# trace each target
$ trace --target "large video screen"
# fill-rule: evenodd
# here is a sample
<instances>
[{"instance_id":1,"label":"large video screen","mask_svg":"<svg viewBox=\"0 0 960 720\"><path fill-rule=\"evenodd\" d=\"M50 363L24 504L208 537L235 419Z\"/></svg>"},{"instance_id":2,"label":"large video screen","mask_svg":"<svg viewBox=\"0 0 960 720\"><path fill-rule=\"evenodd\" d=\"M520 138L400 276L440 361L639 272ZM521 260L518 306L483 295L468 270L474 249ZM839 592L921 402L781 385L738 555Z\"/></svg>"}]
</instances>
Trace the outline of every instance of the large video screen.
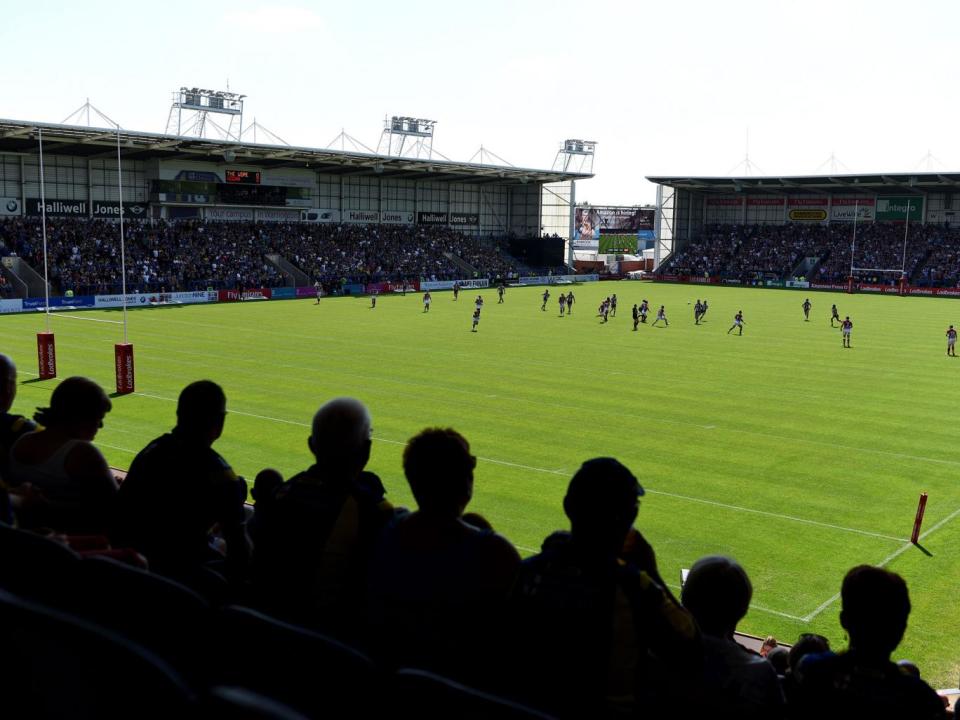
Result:
<instances>
[{"instance_id":1,"label":"large video screen","mask_svg":"<svg viewBox=\"0 0 960 720\"><path fill-rule=\"evenodd\" d=\"M574 234L574 240L584 241L597 240L604 234L625 235L632 234L636 235L642 231L650 231L654 230L655 212L654 208L599 206L594 207L587 206L576 208Z\"/></svg>"}]
</instances>

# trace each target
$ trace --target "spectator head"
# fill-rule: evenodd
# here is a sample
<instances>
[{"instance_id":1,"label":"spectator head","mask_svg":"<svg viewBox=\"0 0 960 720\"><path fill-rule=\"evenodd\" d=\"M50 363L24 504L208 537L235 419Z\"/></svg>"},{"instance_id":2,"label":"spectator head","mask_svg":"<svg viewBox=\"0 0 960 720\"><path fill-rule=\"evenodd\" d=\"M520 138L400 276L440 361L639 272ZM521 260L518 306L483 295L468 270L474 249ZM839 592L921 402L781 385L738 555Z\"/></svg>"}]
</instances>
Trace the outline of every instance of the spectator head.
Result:
<instances>
[{"instance_id":1,"label":"spectator head","mask_svg":"<svg viewBox=\"0 0 960 720\"><path fill-rule=\"evenodd\" d=\"M4 354L0 354L0 412L8 412L15 398L17 389L16 382L17 373L15 364L10 357Z\"/></svg>"},{"instance_id":2,"label":"spectator head","mask_svg":"<svg viewBox=\"0 0 960 720\"><path fill-rule=\"evenodd\" d=\"M176 411L177 419L177 430L186 436L210 445L222 435L226 414L226 399L223 389L217 384L208 380L200 380L190 384L181 391Z\"/></svg>"},{"instance_id":3,"label":"spectator head","mask_svg":"<svg viewBox=\"0 0 960 720\"><path fill-rule=\"evenodd\" d=\"M477 459L470 454L469 443L464 437L452 429L431 428L423 431L409 441L404 451L403 460L404 471L420 511L440 515L459 517L471 499L473 487L473 472Z\"/></svg>"},{"instance_id":4,"label":"spectator head","mask_svg":"<svg viewBox=\"0 0 960 720\"><path fill-rule=\"evenodd\" d=\"M367 409L360 401L353 398L341 397L332 400L321 406L314 416L312 423L312 430L308 444L316 459L332 472L345 474L352 478L359 474L367 464L370 455L372 428L371 418Z\"/></svg>"},{"instance_id":5,"label":"spectator head","mask_svg":"<svg viewBox=\"0 0 960 720\"><path fill-rule=\"evenodd\" d=\"M282 485L284 481L280 472L272 468L265 468L258 473L254 480L254 484L251 490L251 496L255 503L259 504L262 502L268 503L272 498L275 491Z\"/></svg>"},{"instance_id":6,"label":"spectator head","mask_svg":"<svg viewBox=\"0 0 960 720\"><path fill-rule=\"evenodd\" d=\"M696 561L691 568L681 593L681 602L695 618L704 634L720 637L732 637L738 623L746 615L752 595L752 586L746 572L734 559L723 556L706 556Z\"/></svg>"},{"instance_id":7,"label":"spectator head","mask_svg":"<svg viewBox=\"0 0 960 720\"><path fill-rule=\"evenodd\" d=\"M830 650L829 640L822 635L810 633L806 633L800 635L797 641L789 650L789 666L792 673L796 673L801 660L807 655L824 653Z\"/></svg>"},{"instance_id":8,"label":"spectator head","mask_svg":"<svg viewBox=\"0 0 960 720\"><path fill-rule=\"evenodd\" d=\"M784 646L778 646L771 649L766 656L767 661L772 665L779 676L785 676L789 667L789 651Z\"/></svg>"},{"instance_id":9,"label":"spectator head","mask_svg":"<svg viewBox=\"0 0 960 720\"><path fill-rule=\"evenodd\" d=\"M625 539L635 520L639 509L639 497L645 493L635 476L617 460L607 457L586 460L571 480L564 501L564 510L571 523L571 532L575 542L584 547L590 547L601 552L616 555L623 546Z\"/></svg>"},{"instance_id":10,"label":"spectator head","mask_svg":"<svg viewBox=\"0 0 960 720\"><path fill-rule=\"evenodd\" d=\"M906 583L900 576L884 569L862 564L851 569L844 578L841 590L842 609L840 616L840 624L849 634L851 648L887 658L900 642L905 631L911 607Z\"/></svg>"},{"instance_id":11,"label":"spectator head","mask_svg":"<svg viewBox=\"0 0 960 720\"><path fill-rule=\"evenodd\" d=\"M46 428L55 428L63 430L72 437L92 442L102 424L105 414L111 410L112 404L103 389L96 383L88 378L76 376L64 379L51 394L49 407L39 408L34 416L35 420Z\"/></svg>"}]
</instances>

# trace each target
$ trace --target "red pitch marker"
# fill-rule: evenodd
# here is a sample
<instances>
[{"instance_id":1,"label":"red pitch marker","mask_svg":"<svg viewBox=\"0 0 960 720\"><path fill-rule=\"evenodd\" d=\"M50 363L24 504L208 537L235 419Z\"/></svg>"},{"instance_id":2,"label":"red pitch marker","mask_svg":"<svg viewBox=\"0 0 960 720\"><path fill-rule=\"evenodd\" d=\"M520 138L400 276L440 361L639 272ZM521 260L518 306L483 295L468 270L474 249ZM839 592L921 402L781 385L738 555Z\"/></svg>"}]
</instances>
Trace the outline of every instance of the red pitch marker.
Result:
<instances>
[{"instance_id":1,"label":"red pitch marker","mask_svg":"<svg viewBox=\"0 0 960 720\"><path fill-rule=\"evenodd\" d=\"M911 537L911 543L917 544L918 542L928 496L926 492L920 494L918 506L916 514L915 521Z\"/></svg>"}]
</instances>

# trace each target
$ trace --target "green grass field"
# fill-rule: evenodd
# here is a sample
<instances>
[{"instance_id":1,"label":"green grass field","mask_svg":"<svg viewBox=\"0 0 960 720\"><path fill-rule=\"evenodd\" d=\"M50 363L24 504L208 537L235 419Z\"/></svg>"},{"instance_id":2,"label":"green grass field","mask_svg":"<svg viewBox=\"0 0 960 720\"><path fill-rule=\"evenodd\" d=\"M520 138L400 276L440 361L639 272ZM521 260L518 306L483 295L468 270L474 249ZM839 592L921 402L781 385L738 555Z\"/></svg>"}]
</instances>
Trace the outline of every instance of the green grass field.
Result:
<instances>
[{"instance_id":1,"label":"green grass field","mask_svg":"<svg viewBox=\"0 0 960 720\"><path fill-rule=\"evenodd\" d=\"M680 569L707 553L730 553L744 565L754 582L753 608L739 629L792 642L800 632L823 632L839 648L846 642L838 622L840 579L856 563L884 564L908 579L914 608L905 640L895 655L915 659L934 686L956 687L960 668L955 597L960 587L960 431L955 421L960 360L945 357L945 328L960 323L960 303L950 300L811 293L811 322L802 321L802 293L625 282L576 286L573 317L559 318L553 293L546 312L539 311L541 288L509 289L503 306L489 289L478 334L470 332L473 292L434 294L433 309L422 314L419 295L380 297L374 311L365 297L305 300L130 311L129 336L135 347L138 394L116 398L97 441L113 466L127 467L138 449L173 425L176 395L187 382L207 376L225 386L230 414L217 449L249 480L266 465L290 474L311 463L306 443L311 415L321 403L337 395L357 395L372 409L375 442L370 468L382 477L395 504L412 503L400 466L404 441L427 425L453 426L466 436L479 459L472 510L482 512L527 555L551 530L566 526L561 504L567 481L584 459L612 454L631 468L647 490L637 524L655 547L662 575L679 585ZM83 373L113 390L113 344L122 338L120 311L92 311L54 317L60 377ZM46 403L56 381L36 382L36 336L45 319L39 314L0 317L2 348L18 362L22 381L14 410L27 414ZM654 308L665 303L671 326L631 331L630 306L645 296ZM855 322L851 350L842 349L839 331L828 326L831 302ZM921 550L907 543L921 491L930 492ZM602 295L616 291L620 298L619 316L602 326L594 314ZM695 327L690 305L703 292L711 303L704 325ZM743 337L725 334L739 308L747 321Z\"/></svg>"}]
</instances>

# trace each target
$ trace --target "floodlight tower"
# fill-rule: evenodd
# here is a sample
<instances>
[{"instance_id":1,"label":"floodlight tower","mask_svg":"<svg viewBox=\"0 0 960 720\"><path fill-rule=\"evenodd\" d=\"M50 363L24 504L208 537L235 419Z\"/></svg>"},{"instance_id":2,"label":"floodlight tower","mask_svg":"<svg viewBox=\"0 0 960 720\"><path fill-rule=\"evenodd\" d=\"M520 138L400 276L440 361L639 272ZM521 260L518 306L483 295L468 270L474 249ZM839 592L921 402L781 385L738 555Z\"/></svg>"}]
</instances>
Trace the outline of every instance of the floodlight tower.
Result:
<instances>
[{"instance_id":1,"label":"floodlight tower","mask_svg":"<svg viewBox=\"0 0 960 720\"><path fill-rule=\"evenodd\" d=\"M173 99L168 116L166 134L174 134L178 136L193 136L201 138L209 137L209 127L215 128L219 135L218 139L233 140L239 142L243 131L243 101L246 96L230 92L182 87L173 93ZM225 127L213 120L210 116L214 114L228 118Z\"/></svg>"},{"instance_id":2,"label":"floodlight tower","mask_svg":"<svg viewBox=\"0 0 960 720\"><path fill-rule=\"evenodd\" d=\"M433 154L433 140L436 121L427 119L402 116L392 116L384 121L384 127L377 150L378 153L390 156L400 156L431 159Z\"/></svg>"},{"instance_id":3,"label":"floodlight tower","mask_svg":"<svg viewBox=\"0 0 960 720\"><path fill-rule=\"evenodd\" d=\"M592 174L593 170L593 163L596 145L595 141L576 139L566 139L557 154L552 169L556 171Z\"/></svg>"}]
</instances>

